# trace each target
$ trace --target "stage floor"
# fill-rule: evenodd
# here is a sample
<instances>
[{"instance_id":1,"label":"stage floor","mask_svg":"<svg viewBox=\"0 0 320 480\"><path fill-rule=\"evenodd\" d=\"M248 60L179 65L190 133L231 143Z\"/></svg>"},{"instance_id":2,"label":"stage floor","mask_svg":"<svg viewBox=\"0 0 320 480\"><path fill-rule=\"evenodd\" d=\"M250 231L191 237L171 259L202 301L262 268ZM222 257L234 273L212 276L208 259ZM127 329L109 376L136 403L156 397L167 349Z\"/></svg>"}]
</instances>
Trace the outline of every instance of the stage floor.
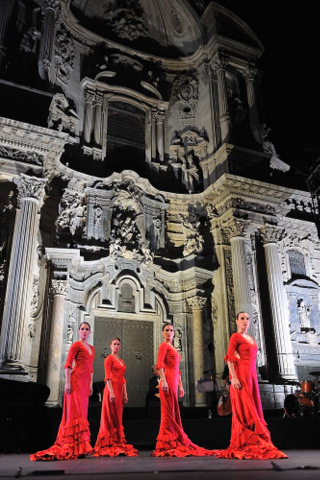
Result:
<instances>
[{"instance_id":1,"label":"stage floor","mask_svg":"<svg viewBox=\"0 0 320 480\"><path fill-rule=\"evenodd\" d=\"M211 457L163 458L154 458L150 456L151 451L139 451L139 457L97 458L89 457L80 460L45 462L30 462L28 454L0 454L0 480L16 478L49 478L53 480L72 478L93 480L97 479L120 480L186 480L195 479L199 480L213 478L221 480L234 480L236 475L237 480L265 480L269 479L294 480L320 480L320 450L285 450L290 459L268 460L235 460L215 459Z\"/></svg>"}]
</instances>

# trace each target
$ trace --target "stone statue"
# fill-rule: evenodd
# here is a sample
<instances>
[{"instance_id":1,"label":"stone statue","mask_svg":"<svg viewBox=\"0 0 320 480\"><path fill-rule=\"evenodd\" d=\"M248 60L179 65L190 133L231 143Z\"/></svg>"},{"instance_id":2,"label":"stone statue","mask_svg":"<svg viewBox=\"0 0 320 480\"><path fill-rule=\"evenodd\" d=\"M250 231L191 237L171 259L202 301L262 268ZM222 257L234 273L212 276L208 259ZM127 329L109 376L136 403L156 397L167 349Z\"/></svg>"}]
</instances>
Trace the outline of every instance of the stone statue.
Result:
<instances>
[{"instance_id":1,"label":"stone statue","mask_svg":"<svg viewBox=\"0 0 320 480\"><path fill-rule=\"evenodd\" d=\"M180 159L182 163L181 165L182 175L182 180L187 189L190 194L196 191L199 182L199 178L198 167L196 166L195 159L193 152L190 151Z\"/></svg>"},{"instance_id":2,"label":"stone statue","mask_svg":"<svg viewBox=\"0 0 320 480\"><path fill-rule=\"evenodd\" d=\"M286 172L290 170L290 166L284 162L280 159L277 153L274 145L268 138L271 128L267 127L265 123L260 126L260 131L262 142L262 146L264 153L271 155L270 162L270 168Z\"/></svg>"}]
</instances>

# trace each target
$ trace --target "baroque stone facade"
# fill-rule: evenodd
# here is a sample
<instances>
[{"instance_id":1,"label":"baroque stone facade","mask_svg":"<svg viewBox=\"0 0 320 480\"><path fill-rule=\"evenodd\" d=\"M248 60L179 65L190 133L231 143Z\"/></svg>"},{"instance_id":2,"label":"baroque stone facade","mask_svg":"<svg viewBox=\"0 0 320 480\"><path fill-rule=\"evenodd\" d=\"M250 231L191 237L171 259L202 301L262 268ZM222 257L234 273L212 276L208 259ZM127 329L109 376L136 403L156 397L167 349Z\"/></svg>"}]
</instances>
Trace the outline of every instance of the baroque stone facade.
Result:
<instances>
[{"instance_id":1,"label":"baroque stone facade","mask_svg":"<svg viewBox=\"0 0 320 480\"><path fill-rule=\"evenodd\" d=\"M314 218L314 205L302 177L295 176L268 139L269 128L260 120L257 79L263 46L250 27L226 9L212 1L156 0L90 2L86 0L4 0L0 16L1 31L0 84L3 102L0 108L1 206L0 256L1 376L45 383L50 386L49 404L58 405L62 398L64 361L82 320L90 321L96 352L94 381L103 380L103 363L112 337L120 335L126 364L129 396L132 406L144 406L147 384L161 338L161 325L168 320L175 325L175 345L181 354L181 369L186 392L185 405L205 406L210 399L195 390L195 382L207 371L213 370L219 380L230 335L235 331L235 312L245 309L251 316L251 333L259 347L257 364L265 408L281 408L289 384L310 378L309 371L320 369L320 241ZM10 27L16 24L14 39ZM13 108L12 98L20 109Z\"/></svg>"}]
</instances>

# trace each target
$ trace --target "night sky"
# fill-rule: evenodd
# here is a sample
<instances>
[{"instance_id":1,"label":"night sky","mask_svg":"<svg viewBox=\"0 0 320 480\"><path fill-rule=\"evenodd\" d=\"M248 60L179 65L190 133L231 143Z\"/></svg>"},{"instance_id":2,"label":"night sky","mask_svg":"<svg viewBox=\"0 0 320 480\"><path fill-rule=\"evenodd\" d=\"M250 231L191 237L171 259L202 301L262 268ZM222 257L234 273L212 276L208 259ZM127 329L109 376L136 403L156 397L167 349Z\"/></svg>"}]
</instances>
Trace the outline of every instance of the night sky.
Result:
<instances>
[{"instance_id":1,"label":"night sky","mask_svg":"<svg viewBox=\"0 0 320 480\"><path fill-rule=\"evenodd\" d=\"M262 43L265 50L259 62L259 67L262 71L261 89L263 97L265 123L271 128L270 137L274 144L280 158L299 170L320 156L320 0L305 0L301 3L288 0L217 0L217 2L235 13L250 26Z\"/></svg>"}]
</instances>

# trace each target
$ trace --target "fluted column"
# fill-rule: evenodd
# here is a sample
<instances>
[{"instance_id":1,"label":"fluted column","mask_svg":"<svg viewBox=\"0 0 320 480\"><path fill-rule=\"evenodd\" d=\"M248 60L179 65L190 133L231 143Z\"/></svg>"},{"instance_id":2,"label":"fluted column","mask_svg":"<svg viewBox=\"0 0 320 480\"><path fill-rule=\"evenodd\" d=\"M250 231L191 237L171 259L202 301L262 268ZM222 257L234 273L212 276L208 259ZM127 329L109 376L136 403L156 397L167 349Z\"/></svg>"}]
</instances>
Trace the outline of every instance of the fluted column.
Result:
<instances>
[{"instance_id":1,"label":"fluted column","mask_svg":"<svg viewBox=\"0 0 320 480\"><path fill-rule=\"evenodd\" d=\"M158 159L161 164L164 160L164 112L159 110L157 113L157 141Z\"/></svg>"},{"instance_id":2,"label":"fluted column","mask_svg":"<svg viewBox=\"0 0 320 480\"><path fill-rule=\"evenodd\" d=\"M56 9L60 5L60 0L45 0L44 7L43 5L44 16L41 39L40 41L39 60L38 59L39 73L40 77L44 80L47 78L47 74L51 64L53 46L54 42L55 21Z\"/></svg>"},{"instance_id":3,"label":"fluted column","mask_svg":"<svg viewBox=\"0 0 320 480\"><path fill-rule=\"evenodd\" d=\"M217 77L218 100L219 110L219 119L221 134L221 138L222 142L227 141L230 133L231 122L230 117L228 110L228 102L226 84L225 76L227 63L223 57L217 55L214 59L212 67Z\"/></svg>"},{"instance_id":4,"label":"fluted column","mask_svg":"<svg viewBox=\"0 0 320 480\"><path fill-rule=\"evenodd\" d=\"M101 139L102 123L101 125L102 117L102 110L103 94L100 92L96 92L95 98L94 115L94 139L96 144L100 146L101 144Z\"/></svg>"},{"instance_id":5,"label":"fluted column","mask_svg":"<svg viewBox=\"0 0 320 480\"><path fill-rule=\"evenodd\" d=\"M67 337L65 342L63 338L64 326L64 316L65 300L68 290L68 285L66 281L60 280L52 280L52 288L54 296L49 347L48 355L47 384L50 389L50 395L47 402L53 405L57 405L59 402L59 395L62 366L64 343L65 343L65 349L67 345Z\"/></svg>"},{"instance_id":6,"label":"fluted column","mask_svg":"<svg viewBox=\"0 0 320 480\"><path fill-rule=\"evenodd\" d=\"M86 143L90 145L92 132L93 116L93 103L95 100L95 92L87 88L84 94L85 98L85 103L84 124L84 138Z\"/></svg>"},{"instance_id":7,"label":"fluted column","mask_svg":"<svg viewBox=\"0 0 320 480\"><path fill-rule=\"evenodd\" d=\"M251 130L256 140L261 144L261 138L259 126L259 114L255 89L255 80L257 73L257 69L250 67L248 67L245 72L244 75L246 85L248 106L249 108L249 114L250 124Z\"/></svg>"},{"instance_id":8,"label":"fluted column","mask_svg":"<svg viewBox=\"0 0 320 480\"><path fill-rule=\"evenodd\" d=\"M288 312L287 305L288 303L283 283L280 257L279 256L277 242L282 239L283 231L276 227L270 225L266 225L260 228L260 234L264 246L270 303L276 349L278 369L279 376L286 379L296 378L292 346L290 335Z\"/></svg>"},{"instance_id":9,"label":"fluted column","mask_svg":"<svg viewBox=\"0 0 320 480\"><path fill-rule=\"evenodd\" d=\"M17 212L12 245L10 265L8 275L7 289L2 326L0 352L0 361L3 369L24 371L23 356L23 348L26 337L26 330L30 315L31 300L30 295L33 279L33 269L36 256L36 245L39 226L39 212L42 202L46 180L21 174L19 187L19 202L20 208Z\"/></svg>"},{"instance_id":10,"label":"fluted column","mask_svg":"<svg viewBox=\"0 0 320 480\"><path fill-rule=\"evenodd\" d=\"M203 377L204 361L203 327L202 322L202 314L203 308L206 302L206 299L202 297L194 297L188 300L188 304L192 311L192 335L193 357L193 367L194 381L196 381ZM205 394L199 393L195 388L195 406L205 405L206 401Z\"/></svg>"},{"instance_id":11,"label":"fluted column","mask_svg":"<svg viewBox=\"0 0 320 480\"><path fill-rule=\"evenodd\" d=\"M244 236L249 224L247 220L236 218L232 218L228 223L228 231L230 238L232 261L232 269L234 289L235 307L236 312L245 311L252 317L252 304L250 292L249 274L247 265L245 245L245 240Z\"/></svg>"}]
</instances>

